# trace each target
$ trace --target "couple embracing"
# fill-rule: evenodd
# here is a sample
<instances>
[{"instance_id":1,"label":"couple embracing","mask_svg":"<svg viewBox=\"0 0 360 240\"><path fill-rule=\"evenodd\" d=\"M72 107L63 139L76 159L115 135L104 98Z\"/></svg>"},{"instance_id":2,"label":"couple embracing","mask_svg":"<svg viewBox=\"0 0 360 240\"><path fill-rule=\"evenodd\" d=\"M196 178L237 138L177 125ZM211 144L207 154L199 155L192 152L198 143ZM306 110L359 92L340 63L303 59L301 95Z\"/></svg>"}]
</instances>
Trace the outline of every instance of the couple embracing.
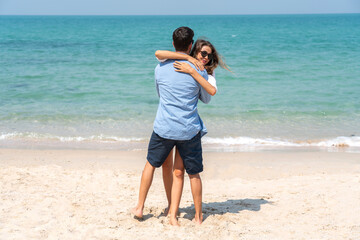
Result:
<instances>
[{"instance_id":1,"label":"couple embracing","mask_svg":"<svg viewBox=\"0 0 360 240\"><path fill-rule=\"evenodd\" d=\"M203 171L201 137L207 133L206 129L197 111L197 104L199 99L205 103L209 103L211 96L215 94L217 90L214 70L218 65L225 66L211 43L204 40L197 40L193 46L193 40L194 34L193 30L187 27L179 27L173 33L173 45L176 52L158 50L155 54L160 62L155 70L156 88L160 99L153 130L148 147L147 161L142 174L140 186L138 203L136 207L132 209L132 214L137 218L142 218L144 206L148 191L151 186L155 169L162 166L163 180L168 202L168 207L166 212L170 217L170 225L179 226L177 218L183 188L185 171L189 175L195 210L195 223L202 224L202 185L200 174ZM175 147L175 158L173 161L173 151Z\"/></svg>"}]
</instances>

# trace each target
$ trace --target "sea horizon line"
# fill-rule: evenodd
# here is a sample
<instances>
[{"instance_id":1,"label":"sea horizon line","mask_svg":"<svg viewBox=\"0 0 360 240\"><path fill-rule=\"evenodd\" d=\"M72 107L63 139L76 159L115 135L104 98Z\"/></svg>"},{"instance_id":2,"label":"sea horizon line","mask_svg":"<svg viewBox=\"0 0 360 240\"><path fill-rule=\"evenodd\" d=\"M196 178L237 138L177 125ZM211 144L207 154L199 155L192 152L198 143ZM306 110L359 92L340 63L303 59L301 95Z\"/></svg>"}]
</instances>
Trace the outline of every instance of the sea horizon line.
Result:
<instances>
[{"instance_id":1,"label":"sea horizon line","mask_svg":"<svg viewBox=\"0 0 360 240\"><path fill-rule=\"evenodd\" d=\"M347 12L343 13L264 13L232 14L221 14L223 13L217 14L0 14L0 16L130 16L135 16L133 17L140 16L138 17L145 16L157 16L161 17L168 16L259 16L292 15L359 15L360 13L360 12Z\"/></svg>"}]
</instances>

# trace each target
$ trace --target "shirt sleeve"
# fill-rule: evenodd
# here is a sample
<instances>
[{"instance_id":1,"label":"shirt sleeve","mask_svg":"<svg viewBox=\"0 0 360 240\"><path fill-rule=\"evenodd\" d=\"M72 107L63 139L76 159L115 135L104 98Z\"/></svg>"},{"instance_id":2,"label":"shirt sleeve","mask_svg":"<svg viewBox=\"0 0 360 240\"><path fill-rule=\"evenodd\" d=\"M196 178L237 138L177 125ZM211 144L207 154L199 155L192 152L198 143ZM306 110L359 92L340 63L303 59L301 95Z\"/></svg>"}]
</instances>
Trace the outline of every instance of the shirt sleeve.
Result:
<instances>
[{"instance_id":1,"label":"shirt sleeve","mask_svg":"<svg viewBox=\"0 0 360 240\"><path fill-rule=\"evenodd\" d=\"M200 86L200 90L199 99L206 104L210 102L211 98L211 95L208 93L206 91L203 87ZM208 79L208 73L207 75L206 71L204 71L200 73L202 77L204 77L207 81Z\"/></svg>"},{"instance_id":2,"label":"shirt sleeve","mask_svg":"<svg viewBox=\"0 0 360 240\"><path fill-rule=\"evenodd\" d=\"M208 75L208 81L214 88L215 86L216 92L218 90L217 87L216 83L215 74L211 75Z\"/></svg>"},{"instance_id":3,"label":"shirt sleeve","mask_svg":"<svg viewBox=\"0 0 360 240\"><path fill-rule=\"evenodd\" d=\"M163 62L167 61L169 59L164 59L162 60L156 57L157 60L162 63Z\"/></svg>"},{"instance_id":4,"label":"shirt sleeve","mask_svg":"<svg viewBox=\"0 0 360 240\"><path fill-rule=\"evenodd\" d=\"M155 84L158 96L160 97L159 88L157 81L157 70L159 66L158 65L155 69L155 72L154 76L155 80Z\"/></svg>"}]
</instances>

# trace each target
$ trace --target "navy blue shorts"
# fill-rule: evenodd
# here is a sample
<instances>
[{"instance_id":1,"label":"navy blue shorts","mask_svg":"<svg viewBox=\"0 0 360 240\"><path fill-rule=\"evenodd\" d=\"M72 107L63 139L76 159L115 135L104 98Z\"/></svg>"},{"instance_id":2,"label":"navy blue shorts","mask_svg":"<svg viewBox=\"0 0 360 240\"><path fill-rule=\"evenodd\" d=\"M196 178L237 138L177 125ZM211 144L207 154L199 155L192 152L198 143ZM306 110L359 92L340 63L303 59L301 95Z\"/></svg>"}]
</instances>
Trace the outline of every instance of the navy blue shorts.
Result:
<instances>
[{"instance_id":1,"label":"navy blue shorts","mask_svg":"<svg viewBox=\"0 0 360 240\"><path fill-rule=\"evenodd\" d=\"M172 140L163 138L153 132L149 143L147 159L150 164L154 167L160 167L165 161L173 147L176 146L183 161L184 167L187 173L193 175L199 173L203 171L202 156L201 135L200 131L195 137L189 140Z\"/></svg>"}]
</instances>

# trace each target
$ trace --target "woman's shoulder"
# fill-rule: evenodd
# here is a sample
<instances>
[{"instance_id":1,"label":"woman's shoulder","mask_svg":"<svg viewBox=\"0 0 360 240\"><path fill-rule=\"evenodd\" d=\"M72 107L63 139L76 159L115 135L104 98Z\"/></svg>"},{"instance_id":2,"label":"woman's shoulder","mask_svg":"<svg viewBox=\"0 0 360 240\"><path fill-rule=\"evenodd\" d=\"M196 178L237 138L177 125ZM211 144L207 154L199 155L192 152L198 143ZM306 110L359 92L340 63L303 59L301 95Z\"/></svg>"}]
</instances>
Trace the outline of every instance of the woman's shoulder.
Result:
<instances>
[{"instance_id":1,"label":"woman's shoulder","mask_svg":"<svg viewBox=\"0 0 360 240\"><path fill-rule=\"evenodd\" d=\"M215 72L211 73L213 74L208 74L208 79L214 79L212 80L216 81L215 74Z\"/></svg>"},{"instance_id":2,"label":"woman's shoulder","mask_svg":"<svg viewBox=\"0 0 360 240\"><path fill-rule=\"evenodd\" d=\"M208 81L212 86L216 88L217 91L216 79L215 78L215 74L213 71L213 74L208 74Z\"/></svg>"}]
</instances>

